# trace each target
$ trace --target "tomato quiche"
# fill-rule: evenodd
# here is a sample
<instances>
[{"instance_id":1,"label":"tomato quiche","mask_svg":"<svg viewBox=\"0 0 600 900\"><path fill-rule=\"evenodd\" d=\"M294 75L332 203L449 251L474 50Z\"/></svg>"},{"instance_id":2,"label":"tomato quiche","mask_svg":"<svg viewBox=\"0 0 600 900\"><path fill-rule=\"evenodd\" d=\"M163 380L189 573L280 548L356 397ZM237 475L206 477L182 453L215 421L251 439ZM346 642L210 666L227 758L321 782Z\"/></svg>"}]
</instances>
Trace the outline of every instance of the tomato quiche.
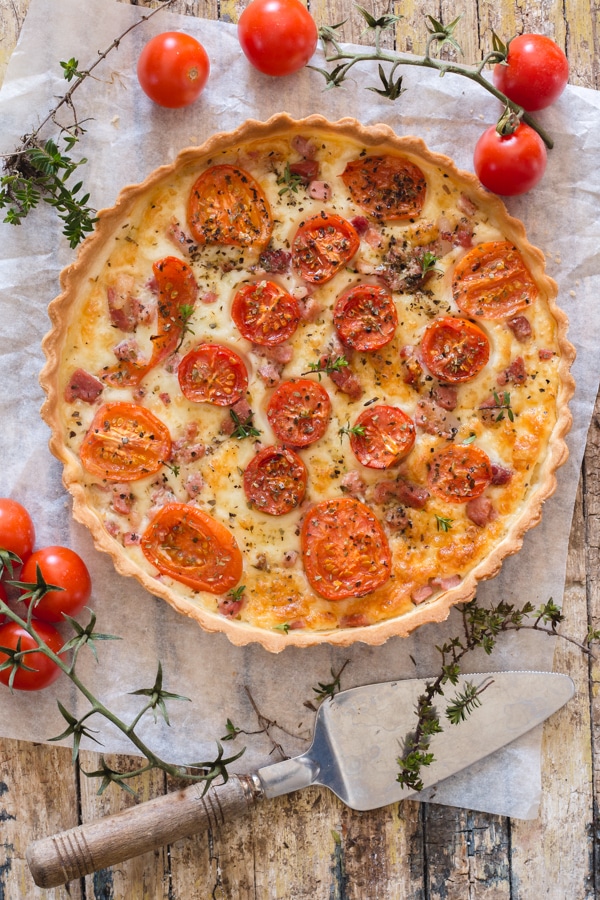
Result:
<instances>
[{"instance_id":1,"label":"tomato quiche","mask_svg":"<svg viewBox=\"0 0 600 900\"><path fill-rule=\"evenodd\" d=\"M131 576L208 631L224 631L235 645L255 641L272 651L321 643L377 643L446 617L452 604L473 598L478 581L496 575L503 559L520 548L525 531L539 520L543 502L554 490L556 469L565 459L573 349L566 339L567 319L555 304L557 285L545 274L543 254L528 243L523 226L472 177L413 137L397 137L388 126L364 127L350 118L332 124L318 115L296 122L283 113L264 123L254 121L180 153L176 161L123 191L113 209L102 211L96 229L62 277L63 292L50 306L52 328L44 343L47 360L41 379L47 398L42 412L52 431L51 449L62 463L76 518L90 528L98 548L110 554L119 573Z\"/></svg>"}]
</instances>

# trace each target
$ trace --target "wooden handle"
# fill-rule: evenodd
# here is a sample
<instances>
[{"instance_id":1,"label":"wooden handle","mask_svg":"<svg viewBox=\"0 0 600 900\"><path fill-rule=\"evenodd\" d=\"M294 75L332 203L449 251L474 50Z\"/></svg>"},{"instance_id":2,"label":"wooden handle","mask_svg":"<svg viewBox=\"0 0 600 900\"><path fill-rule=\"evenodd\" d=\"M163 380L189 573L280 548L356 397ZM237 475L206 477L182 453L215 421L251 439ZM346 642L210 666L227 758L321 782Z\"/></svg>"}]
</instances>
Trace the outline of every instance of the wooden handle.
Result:
<instances>
[{"instance_id":1,"label":"wooden handle","mask_svg":"<svg viewBox=\"0 0 600 900\"><path fill-rule=\"evenodd\" d=\"M36 885L46 888L57 886L128 859L208 828L216 830L227 820L244 813L262 796L262 790L252 776L233 776L224 784L213 787L202 797L203 785L199 783L178 792L168 794L106 818L81 825L59 834L34 842L27 848L26 857Z\"/></svg>"}]
</instances>

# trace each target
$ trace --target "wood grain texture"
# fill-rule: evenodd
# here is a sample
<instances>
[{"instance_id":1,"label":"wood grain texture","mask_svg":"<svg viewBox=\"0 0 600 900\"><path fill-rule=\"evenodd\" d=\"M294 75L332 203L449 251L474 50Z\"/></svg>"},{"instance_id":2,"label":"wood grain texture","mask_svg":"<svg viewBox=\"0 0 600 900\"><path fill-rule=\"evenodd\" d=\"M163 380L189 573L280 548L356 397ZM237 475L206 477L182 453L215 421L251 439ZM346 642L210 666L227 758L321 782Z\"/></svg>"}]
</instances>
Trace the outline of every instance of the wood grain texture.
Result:
<instances>
[{"instance_id":1,"label":"wood grain texture","mask_svg":"<svg viewBox=\"0 0 600 900\"><path fill-rule=\"evenodd\" d=\"M257 806L246 818L230 825L225 832L188 838L65 887L42 892L34 887L24 860L25 846L35 838L125 808L134 801L127 794L109 789L99 798L96 784L73 769L69 750L0 739L0 900L254 900L540 900L589 900L600 895L597 804L600 793L600 663L588 659L570 643L556 642L556 669L570 673L577 686L577 700L556 714L545 727L543 753L543 794L540 817L532 823L409 801L367 814L350 811L327 791L315 788ZM538 31L552 36L568 52L572 83L600 88L600 6L578 0L406 0L393 3L393 11L403 16L394 34L387 39L400 50L422 53L425 42L424 14L449 21L462 13L457 35L469 62L490 48L493 30L505 39L520 31ZM600 629L600 405L598 401L589 434L572 529L564 604L564 632L583 638L589 625ZM346 40L365 41L361 20L349 0L310 0L309 7L319 24L348 20L343 33ZM17 38L29 0L12 0L0 4L0 81ZM236 22L247 0L177 0L172 9L184 14ZM133 786L140 801L176 787L155 773L137 779ZM99 767L98 754L82 753L81 768L89 772ZM137 766L137 759L120 757L107 760L119 766ZM379 15L390 7L381 0L366 6ZM156 6L155 0L146 0L137 5Z\"/></svg>"}]
</instances>

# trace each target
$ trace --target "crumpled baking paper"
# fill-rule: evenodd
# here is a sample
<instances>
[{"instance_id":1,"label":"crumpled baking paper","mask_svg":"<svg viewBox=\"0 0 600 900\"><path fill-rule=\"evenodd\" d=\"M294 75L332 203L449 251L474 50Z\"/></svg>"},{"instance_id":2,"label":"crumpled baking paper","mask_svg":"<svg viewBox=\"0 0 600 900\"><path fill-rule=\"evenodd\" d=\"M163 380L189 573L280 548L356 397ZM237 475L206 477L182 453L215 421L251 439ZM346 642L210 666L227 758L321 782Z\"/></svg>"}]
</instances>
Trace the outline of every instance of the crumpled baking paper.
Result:
<instances>
[{"instance_id":1,"label":"crumpled baking paper","mask_svg":"<svg viewBox=\"0 0 600 900\"><path fill-rule=\"evenodd\" d=\"M291 649L274 656L257 646L233 647L223 635L208 634L130 580L116 574L109 558L95 550L87 531L72 520L70 501L61 483L61 467L47 450L48 430L38 414L43 398L37 379L44 360L39 345L49 326L46 308L59 289L58 272L74 258L52 210L44 206L17 228L0 224L0 451L3 469L2 493L24 502L35 520L39 547L51 543L69 544L84 557L92 573L98 630L122 636L123 640L99 643L99 663L83 652L77 669L83 681L114 711L130 721L141 699L127 693L153 684L159 658L163 663L165 689L192 699L169 703L171 726L144 720L139 732L164 759L181 762L213 758L216 740L225 735L227 719L248 732L258 728L254 702L262 714L282 727L271 732L289 756L307 749L315 714L304 704L345 665L341 687L408 677L429 677L439 672L440 658L435 646L461 632L456 610L445 624L425 626L408 639L393 639L380 647ZM123 185L141 180L157 166L172 160L183 147L201 142L214 132L231 130L248 118L264 119L283 110L298 118L317 112L333 120L350 115L367 124L385 122L399 134L415 134L468 170L480 131L498 119L499 106L491 96L462 78L409 67L404 77L405 94L394 103L364 88L378 80L373 63L355 69L344 88L325 91L322 76L307 69L287 79L268 78L250 67L238 46L235 26L162 12L129 34L73 96L77 112L86 129L79 148L88 161L80 172L95 207L111 206ZM522 552L506 560L500 575L479 587L480 602L562 600L569 531L582 454L598 385L597 352L600 336L598 247L600 243L600 94L570 86L556 105L538 116L555 140L544 180L532 193L506 202L510 212L524 220L530 240L546 253L548 273L560 284L560 302L571 320L570 338L579 352L573 371L577 383L568 463L559 471L559 490L545 505L542 524L527 534ZM21 135L39 123L67 87L58 61L76 57L82 69L147 10L106 0L32 0L0 97L1 152L12 151ZM501 752L422 795L422 799L521 818L536 817L540 798L540 727ZM213 66L209 83L196 105L182 110L164 110L152 104L139 89L134 68L141 47L152 35L165 30L185 30L203 42ZM0 692L0 729L3 736L41 742L65 730L56 702L80 714L88 707L67 679L36 695ZM552 669L553 643L542 635L524 631L501 639L492 657L474 654L469 669ZM225 749L248 748L234 769L247 772L278 758L267 735L240 736ZM130 743L98 717L88 721L105 751L131 752ZM324 65L320 50L312 62Z\"/></svg>"}]
</instances>

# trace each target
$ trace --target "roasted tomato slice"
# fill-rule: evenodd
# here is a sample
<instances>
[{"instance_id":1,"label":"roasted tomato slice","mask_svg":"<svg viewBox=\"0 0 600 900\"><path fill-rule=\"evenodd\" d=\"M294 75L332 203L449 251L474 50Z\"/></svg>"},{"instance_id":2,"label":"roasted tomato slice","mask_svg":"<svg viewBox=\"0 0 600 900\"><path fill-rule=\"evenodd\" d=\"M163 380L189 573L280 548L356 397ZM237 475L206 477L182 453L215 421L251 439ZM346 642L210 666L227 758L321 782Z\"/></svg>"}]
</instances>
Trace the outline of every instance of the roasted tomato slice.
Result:
<instances>
[{"instance_id":1,"label":"roasted tomato slice","mask_svg":"<svg viewBox=\"0 0 600 900\"><path fill-rule=\"evenodd\" d=\"M193 185L188 204L188 220L193 237L200 244L214 244L240 246L266 246L274 229L269 203L261 187L251 174L235 166L223 164L214 166L202 173Z\"/></svg>"},{"instance_id":2,"label":"roasted tomato slice","mask_svg":"<svg viewBox=\"0 0 600 900\"><path fill-rule=\"evenodd\" d=\"M319 383L306 379L299 379L281 383L273 393L267 409L267 417L276 435L283 443L298 447L305 447L319 440L324 435L330 420L332 408L329 396L325 388Z\"/></svg>"},{"instance_id":3,"label":"roasted tomato slice","mask_svg":"<svg viewBox=\"0 0 600 900\"><path fill-rule=\"evenodd\" d=\"M126 402L116 402L103 405L97 412L81 446L80 455L83 466L92 475L112 481L135 481L158 471L171 454L171 438L167 427L148 410L135 404Z\"/></svg>"},{"instance_id":4,"label":"roasted tomato slice","mask_svg":"<svg viewBox=\"0 0 600 900\"><path fill-rule=\"evenodd\" d=\"M292 242L292 265L304 280L311 283L320 284L327 282L352 259L360 246L360 238L352 225L339 215L322 213L301 223Z\"/></svg>"},{"instance_id":5,"label":"roasted tomato slice","mask_svg":"<svg viewBox=\"0 0 600 900\"><path fill-rule=\"evenodd\" d=\"M360 414L350 432L350 444L353 452L361 464L369 468L384 469L394 466L412 450L415 440L415 426L413 420L399 408L382 404L368 408Z\"/></svg>"},{"instance_id":6,"label":"roasted tomato slice","mask_svg":"<svg viewBox=\"0 0 600 900\"><path fill-rule=\"evenodd\" d=\"M265 448L256 454L244 472L244 488L249 501L257 510L276 516L283 515L298 507L304 498L307 480L307 470L299 456L290 448L272 446Z\"/></svg>"},{"instance_id":7,"label":"roasted tomato slice","mask_svg":"<svg viewBox=\"0 0 600 900\"><path fill-rule=\"evenodd\" d=\"M396 308L392 296L384 287L371 284L358 284L345 291L336 301L333 316L334 324L342 341L348 346L358 351L373 351L382 348L392 340L398 323Z\"/></svg>"},{"instance_id":8,"label":"roasted tomato slice","mask_svg":"<svg viewBox=\"0 0 600 900\"><path fill-rule=\"evenodd\" d=\"M248 374L243 360L233 351L221 345L211 344L201 344L186 355L181 362L178 369L178 380L183 394L190 401L200 403L204 402L219 406L232 406L246 394L248 387Z\"/></svg>"},{"instance_id":9,"label":"roasted tomato slice","mask_svg":"<svg viewBox=\"0 0 600 900\"><path fill-rule=\"evenodd\" d=\"M434 455L429 464L428 480L431 491L439 497L451 503L462 503L480 496L492 480L492 466L489 458L483 450L473 445L449 445Z\"/></svg>"},{"instance_id":10,"label":"roasted tomato slice","mask_svg":"<svg viewBox=\"0 0 600 900\"><path fill-rule=\"evenodd\" d=\"M348 163L341 177L355 202L378 220L399 220L419 215L423 207L426 195L427 183L424 175L420 168L405 158L387 155L361 157Z\"/></svg>"},{"instance_id":11,"label":"roasted tomato slice","mask_svg":"<svg viewBox=\"0 0 600 900\"><path fill-rule=\"evenodd\" d=\"M241 577L243 565L242 556L234 536L225 526L200 509L183 504L171 503L161 508L148 526L141 539L141 548L145 556L161 573L198 591L205 591L216 594L225 593L235 587Z\"/></svg>"},{"instance_id":12,"label":"roasted tomato slice","mask_svg":"<svg viewBox=\"0 0 600 900\"><path fill-rule=\"evenodd\" d=\"M303 564L309 582L314 591L328 600L338 600L365 595L384 585L390 576L391 554L388 542L382 527L372 511L364 504L354 498L337 498L319 502L313 506L305 517L301 537Z\"/></svg>"},{"instance_id":13,"label":"roasted tomato slice","mask_svg":"<svg viewBox=\"0 0 600 900\"><path fill-rule=\"evenodd\" d=\"M490 350L489 340L484 332L476 325L466 320L452 317L444 317L434 321L426 330L421 342L422 357L429 371L441 381L454 384L470 381L483 369L489 360Z\"/></svg>"},{"instance_id":14,"label":"roasted tomato slice","mask_svg":"<svg viewBox=\"0 0 600 900\"><path fill-rule=\"evenodd\" d=\"M493 320L513 317L533 303L538 295L538 289L521 256L512 243L500 241L480 243L472 248L456 265L453 276L452 287L455 303L465 315Z\"/></svg>"},{"instance_id":15,"label":"roasted tomato slice","mask_svg":"<svg viewBox=\"0 0 600 900\"><path fill-rule=\"evenodd\" d=\"M152 338L152 354L149 362L144 364L131 360L122 360L113 368L104 371L101 376L103 381L116 386L137 386L148 372L177 349L186 321L195 305L198 289L194 275L190 266L178 258L170 256L153 263L153 271L158 290L157 332Z\"/></svg>"},{"instance_id":16,"label":"roasted tomato slice","mask_svg":"<svg viewBox=\"0 0 600 900\"><path fill-rule=\"evenodd\" d=\"M261 281L245 285L238 290L233 300L231 312L232 318L243 337L256 344L263 346L270 346L279 344L290 338L295 331L300 320L300 310L297 300L273 281Z\"/></svg>"}]
</instances>

